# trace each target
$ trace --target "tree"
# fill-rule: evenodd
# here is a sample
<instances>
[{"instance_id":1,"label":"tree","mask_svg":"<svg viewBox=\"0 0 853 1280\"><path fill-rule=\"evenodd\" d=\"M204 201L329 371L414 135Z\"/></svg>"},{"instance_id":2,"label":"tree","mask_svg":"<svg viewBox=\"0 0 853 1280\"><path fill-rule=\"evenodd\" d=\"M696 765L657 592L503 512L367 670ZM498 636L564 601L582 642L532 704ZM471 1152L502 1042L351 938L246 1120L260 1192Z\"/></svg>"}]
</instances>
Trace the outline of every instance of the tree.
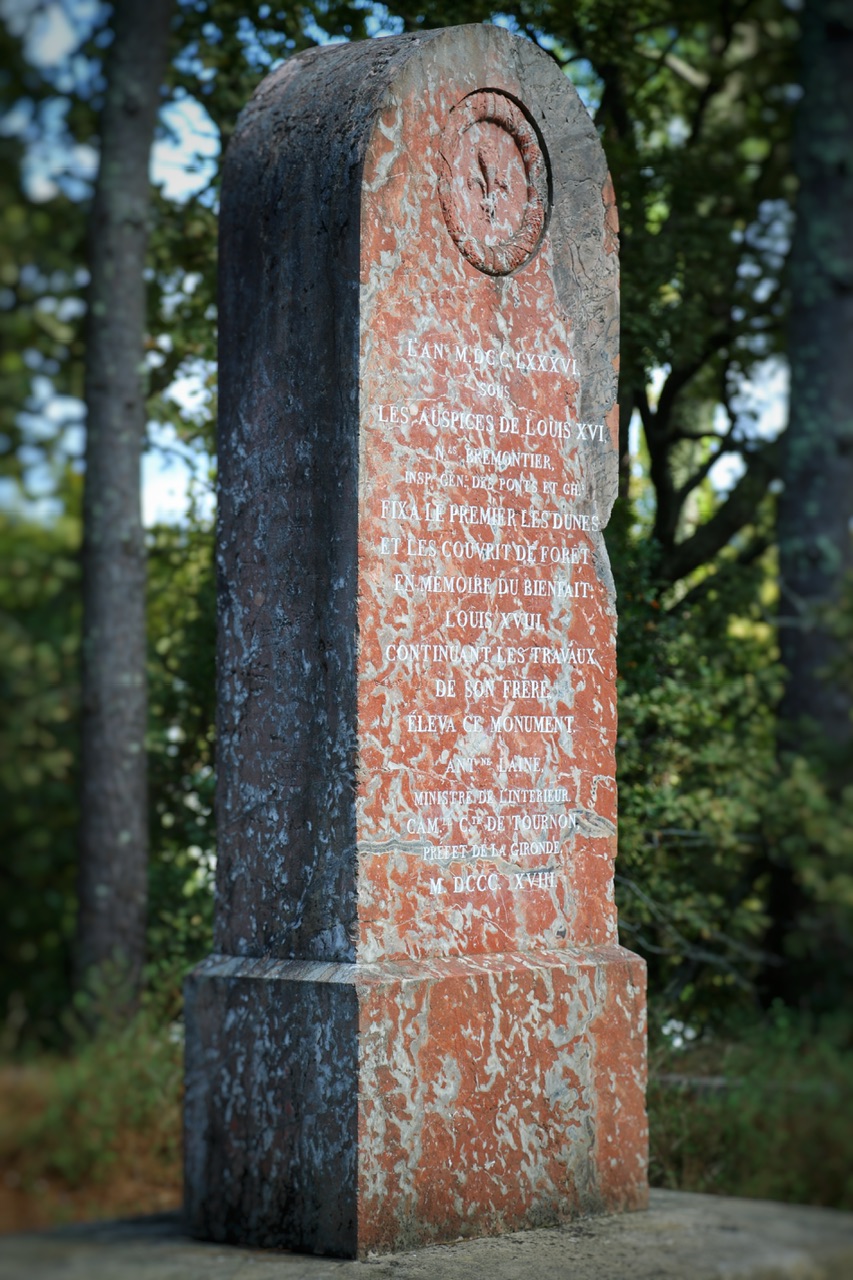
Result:
<instances>
[{"instance_id":1,"label":"tree","mask_svg":"<svg viewBox=\"0 0 853 1280\"><path fill-rule=\"evenodd\" d=\"M760 979L765 1000L812 1003L830 968L839 983L850 977L850 949L839 907L850 894L850 848L813 816L823 807L837 814L836 825L849 831L853 817L853 685L850 680L851 616L848 597L853 584L853 366L848 352L853 323L853 249L849 240L853 214L853 16L844 0L807 0L802 14L801 63L802 96L795 134L794 159L799 184L789 274L791 300L788 349L791 373L789 422L782 449L783 490L778 501L779 639L785 682L777 731L780 761L792 809L807 785L811 796L811 823L798 842L780 833L763 861L770 921L764 944L771 959ZM820 911L815 910L815 882L827 886Z\"/></svg>"},{"instance_id":2,"label":"tree","mask_svg":"<svg viewBox=\"0 0 853 1280\"><path fill-rule=\"evenodd\" d=\"M146 426L145 390L142 375L146 323L145 270L149 212L149 158L169 45L171 0L118 0L101 122L100 161L89 225L88 258L90 278L87 319L85 397L87 409L86 462L83 517L83 612L80 841L78 895L78 971L81 982L94 969L116 963L132 993L140 987L145 950L148 859L145 551L140 498L140 461Z\"/></svg>"},{"instance_id":3,"label":"tree","mask_svg":"<svg viewBox=\"0 0 853 1280\"><path fill-rule=\"evenodd\" d=\"M831 609L840 603L845 583L853 574L853 362L850 357L850 336L853 331L853 102L853 14L844 0L808 0L802 14L802 99L796 133L794 156L799 185L796 226L790 264L791 310L789 336L791 375L790 416L783 457L784 489L778 508L781 603L780 643L787 679L782 709L783 735L800 734L806 719L841 757L834 762L843 775L853 734L853 689L840 678L841 640L833 631Z\"/></svg>"}]
</instances>

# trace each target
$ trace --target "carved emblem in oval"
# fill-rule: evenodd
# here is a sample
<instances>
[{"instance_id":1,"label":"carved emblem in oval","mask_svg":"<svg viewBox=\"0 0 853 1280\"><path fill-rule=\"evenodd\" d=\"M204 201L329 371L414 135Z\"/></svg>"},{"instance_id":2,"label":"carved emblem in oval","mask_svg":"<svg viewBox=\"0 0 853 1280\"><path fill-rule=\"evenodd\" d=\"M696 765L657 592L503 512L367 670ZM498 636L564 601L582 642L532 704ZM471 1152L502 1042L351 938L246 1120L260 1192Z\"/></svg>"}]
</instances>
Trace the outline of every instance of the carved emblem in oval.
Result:
<instances>
[{"instance_id":1,"label":"carved emblem in oval","mask_svg":"<svg viewBox=\"0 0 853 1280\"><path fill-rule=\"evenodd\" d=\"M521 107L504 93L482 89L461 100L450 113L442 135L440 150L439 198L447 229L460 252L474 267L492 276L508 275L527 263L539 248L549 214L549 169L544 147L533 124Z\"/></svg>"}]
</instances>

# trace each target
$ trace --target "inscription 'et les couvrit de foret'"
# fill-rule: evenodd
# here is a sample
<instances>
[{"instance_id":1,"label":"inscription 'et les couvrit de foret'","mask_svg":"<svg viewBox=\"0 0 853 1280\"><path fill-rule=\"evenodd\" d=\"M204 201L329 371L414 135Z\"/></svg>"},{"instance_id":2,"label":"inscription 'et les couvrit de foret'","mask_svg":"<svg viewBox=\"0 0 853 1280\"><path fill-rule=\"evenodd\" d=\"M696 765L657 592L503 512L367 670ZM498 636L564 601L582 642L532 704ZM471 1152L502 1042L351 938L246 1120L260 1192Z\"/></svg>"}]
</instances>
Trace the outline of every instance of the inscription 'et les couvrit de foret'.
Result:
<instances>
[{"instance_id":1,"label":"inscription 'et les couvrit de foret'","mask_svg":"<svg viewBox=\"0 0 853 1280\"><path fill-rule=\"evenodd\" d=\"M216 951L187 980L186 1207L192 1232L216 1240L356 1256L643 1206L647 1198L643 963L618 945L613 887L616 828L615 595L603 536L617 490L617 228L613 192L597 132L567 78L533 43L481 25L307 50L265 79L239 121L225 159L221 210Z\"/></svg>"}]
</instances>

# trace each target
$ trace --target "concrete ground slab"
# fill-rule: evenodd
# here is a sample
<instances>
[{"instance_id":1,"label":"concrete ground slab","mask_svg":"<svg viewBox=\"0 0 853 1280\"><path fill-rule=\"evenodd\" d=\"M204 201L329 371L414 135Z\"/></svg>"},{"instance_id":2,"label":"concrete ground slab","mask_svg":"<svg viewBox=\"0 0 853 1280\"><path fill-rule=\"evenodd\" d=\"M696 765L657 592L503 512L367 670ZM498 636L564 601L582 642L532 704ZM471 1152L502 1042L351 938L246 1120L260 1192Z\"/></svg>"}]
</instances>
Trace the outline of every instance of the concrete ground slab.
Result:
<instances>
[{"instance_id":1,"label":"concrete ground slab","mask_svg":"<svg viewBox=\"0 0 853 1280\"><path fill-rule=\"evenodd\" d=\"M481 1276L497 1280L853 1280L853 1215L824 1209L655 1190L648 1212L581 1220L567 1226L441 1246L359 1262L204 1244L185 1237L178 1214L83 1225L0 1239L0 1280L357 1280L469 1280Z\"/></svg>"}]
</instances>

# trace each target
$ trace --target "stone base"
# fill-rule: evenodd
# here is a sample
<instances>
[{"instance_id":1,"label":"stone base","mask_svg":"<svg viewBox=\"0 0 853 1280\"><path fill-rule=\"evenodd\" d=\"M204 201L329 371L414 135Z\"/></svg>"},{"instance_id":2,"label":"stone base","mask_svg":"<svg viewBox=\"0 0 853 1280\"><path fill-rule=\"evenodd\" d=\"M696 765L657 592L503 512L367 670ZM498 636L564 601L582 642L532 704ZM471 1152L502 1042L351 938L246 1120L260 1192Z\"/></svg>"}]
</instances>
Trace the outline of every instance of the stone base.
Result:
<instances>
[{"instance_id":1,"label":"stone base","mask_svg":"<svg viewBox=\"0 0 853 1280\"><path fill-rule=\"evenodd\" d=\"M213 956L187 980L186 1212L193 1235L218 1241L353 1257L564 1222L578 1215L642 1208L647 1204L645 1090L644 966L637 957L617 946L371 964L262 961Z\"/></svg>"}]
</instances>

